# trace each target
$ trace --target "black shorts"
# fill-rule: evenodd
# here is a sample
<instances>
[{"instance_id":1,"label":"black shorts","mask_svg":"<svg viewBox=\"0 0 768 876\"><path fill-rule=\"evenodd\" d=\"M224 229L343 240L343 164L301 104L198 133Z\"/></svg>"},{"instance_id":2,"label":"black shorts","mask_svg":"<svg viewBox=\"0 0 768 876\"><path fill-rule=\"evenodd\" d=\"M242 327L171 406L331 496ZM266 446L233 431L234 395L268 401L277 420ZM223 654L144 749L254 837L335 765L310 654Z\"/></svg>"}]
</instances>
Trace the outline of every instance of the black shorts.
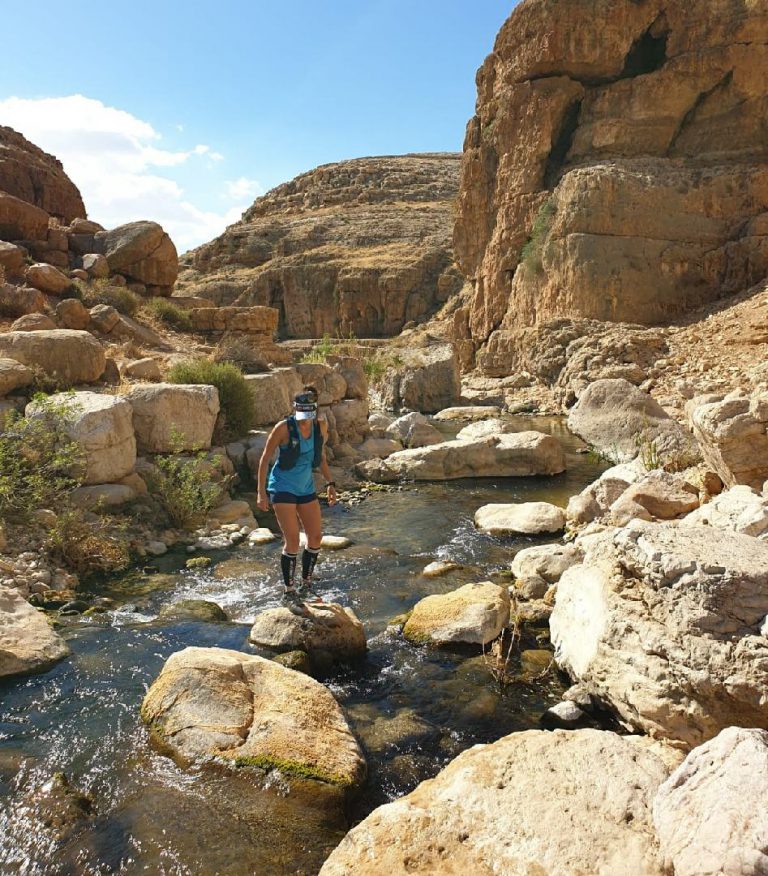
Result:
<instances>
[{"instance_id":1,"label":"black shorts","mask_svg":"<svg viewBox=\"0 0 768 876\"><path fill-rule=\"evenodd\" d=\"M287 504L302 505L310 503L318 499L316 493L298 496L289 492L275 492L270 495L271 504Z\"/></svg>"}]
</instances>

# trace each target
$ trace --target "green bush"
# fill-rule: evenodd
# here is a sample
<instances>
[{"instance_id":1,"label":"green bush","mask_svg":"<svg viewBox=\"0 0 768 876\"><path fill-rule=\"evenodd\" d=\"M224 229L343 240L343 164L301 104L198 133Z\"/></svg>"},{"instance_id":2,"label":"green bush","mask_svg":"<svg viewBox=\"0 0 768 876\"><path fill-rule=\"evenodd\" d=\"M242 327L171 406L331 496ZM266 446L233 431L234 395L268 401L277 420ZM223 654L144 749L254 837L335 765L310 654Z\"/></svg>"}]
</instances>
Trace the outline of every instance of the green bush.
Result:
<instances>
[{"instance_id":1,"label":"green bush","mask_svg":"<svg viewBox=\"0 0 768 876\"><path fill-rule=\"evenodd\" d=\"M164 298L154 298L149 301L147 307L148 311L156 318L168 326L179 331L192 331L192 325L190 316L188 312Z\"/></svg>"},{"instance_id":2,"label":"green bush","mask_svg":"<svg viewBox=\"0 0 768 876\"><path fill-rule=\"evenodd\" d=\"M37 510L44 508L56 510L67 504L69 492L81 484L85 468L85 459L83 449L66 434L66 424L74 409L74 400L54 400L38 395L33 398L37 405L34 415L28 417L10 416L6 421L5 430L0 436L0 519L4 522L25 522Z\"/></svg>"},{"instance_id":3,"label":"green bush","mask_svg":"<svg viewBox=\"0 0 768 876\"><path fill-rule=\"evenodd\" d=\"M541 206L535 218L529 239L522 248L520 259L521 263L531 267L537 271L542 271L542 255L543 247L552 225L557 208L552 198L548 198Z\"/></svg>"},{"instance_id":4,"label":"green bush","mask_svg":"<svg viewBox=\"0 0 768 876\"><path fill-rule=\"evenodd\" d=\"M52 554L60 560L64 566L84 577L97 573L107 573L119 571L127 567L130 561L130 555L125 534L125 524L117 522L114 518L102 516L94 520L87 519L82 510L74 508L59 514L49 536Z\"/></svg>"},{"instance_id":5,"label":"green bush","mask_svg":"<svg viewBox=\"0 0 768 876\"><path fill-rule=\"evenodd\" d=\"M215 505L221 493L221 485L213 481L213 471L221 462L219 457L210 458L204 451L182 455L183 439L175 430L172 434L172 454L157 455L154 460L155 470L148 478L151 493L158 499L173 525L180 528L189 528L203 521L209 512Z\"/></svg>"},{"instance_id":6,"label":"green bush","mask_svg":"<svg viewBox=\"0 0 768 876\"><path fill-rule=\"evenodd\" d=\"M249 388L241 370L234 364L201 359L177 364L170 369L166 378L168 382L179 384L203 384L216 386L219 395L222 423L219 429L221 433L220 438L225 441L233 440L242 436L252 427L255 416L253 395Z\"/></svg>"}]
</instances>

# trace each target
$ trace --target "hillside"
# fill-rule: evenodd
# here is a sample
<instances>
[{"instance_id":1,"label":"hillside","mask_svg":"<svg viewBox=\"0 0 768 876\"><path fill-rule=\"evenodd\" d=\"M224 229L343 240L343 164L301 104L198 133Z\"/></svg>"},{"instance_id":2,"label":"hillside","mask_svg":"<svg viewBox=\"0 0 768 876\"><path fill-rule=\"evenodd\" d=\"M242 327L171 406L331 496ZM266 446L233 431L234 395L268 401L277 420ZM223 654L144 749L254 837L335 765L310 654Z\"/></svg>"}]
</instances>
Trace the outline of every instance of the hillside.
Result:
<instances>
[{"instance_id":1,"label":"hillside","mask_svg":"<svg viewBox=\"0 0 768 876\"><path fill-rule=\"evenodd\" d=\"M333 336L384 337L396 334L408 323L422 320L461 288L463 279L453 265L451 242L454 203L458 190L459 156L454 154L424 154L356 159L322 166L278 187L256 201L239 222L229 227L221 236L182 257L183 270L178 283L179 294L210 299L218 304L265 305L280 310L280 334L289 338Z\"/></svg>"}]
</instances>

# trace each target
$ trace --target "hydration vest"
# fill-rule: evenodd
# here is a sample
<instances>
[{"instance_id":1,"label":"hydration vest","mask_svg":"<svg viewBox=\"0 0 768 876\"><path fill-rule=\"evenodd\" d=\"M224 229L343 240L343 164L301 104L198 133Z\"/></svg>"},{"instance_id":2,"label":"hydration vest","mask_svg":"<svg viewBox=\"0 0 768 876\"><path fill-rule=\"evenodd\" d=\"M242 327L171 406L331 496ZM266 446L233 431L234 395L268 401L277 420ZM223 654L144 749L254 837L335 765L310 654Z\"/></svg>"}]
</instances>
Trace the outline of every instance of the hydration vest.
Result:
<instances>
[{"instance_id":1,"label":"hydration vest","mask_svg":"<svg viewBox=\"0 0 768 876\"><path fill-rule=\"evenodd\" d=\"M288 429L289 437L289 444L279 447L278 466L284 470L289 470L295 467L301 451L300 446L300 432L294 416L288 416L285 421ZM314 448L312 468L317 469L321 465L323 446L324 442L319 422L316 418L313 425L314 441Z\"/></svg>"}]
</instances>

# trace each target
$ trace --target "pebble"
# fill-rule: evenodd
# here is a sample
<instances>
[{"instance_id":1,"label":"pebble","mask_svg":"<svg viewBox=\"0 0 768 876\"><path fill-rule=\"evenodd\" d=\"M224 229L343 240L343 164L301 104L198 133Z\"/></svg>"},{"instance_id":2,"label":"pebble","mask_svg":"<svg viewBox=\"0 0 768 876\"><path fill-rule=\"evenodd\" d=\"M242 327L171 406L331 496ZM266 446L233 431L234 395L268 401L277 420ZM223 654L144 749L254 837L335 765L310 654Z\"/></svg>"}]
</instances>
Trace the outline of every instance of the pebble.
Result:
<instances>
[{"instance_id":1,"label":"pebble","mask_svg":"<svg viewBox=\"0 0 768 876\"><path fill-rule=\"evenodd\" d=\"M430 563L422 569L422 575L429 578L434 577L439 577L461 568L461 565L450 561L442 561L438 560Z\"/></svg>"},{"instance_id":2,"label":"pebble","mask_svg":"<svg viewBox=\"0 0 768 876\"><path fill-rule=\"evenodd\" d=\"M584 712L572 701L564 700L547 710L542 717L542 721L546 726L567 729L573 729L579 725L586 717Z\"/></svg>"}]
</instances>

